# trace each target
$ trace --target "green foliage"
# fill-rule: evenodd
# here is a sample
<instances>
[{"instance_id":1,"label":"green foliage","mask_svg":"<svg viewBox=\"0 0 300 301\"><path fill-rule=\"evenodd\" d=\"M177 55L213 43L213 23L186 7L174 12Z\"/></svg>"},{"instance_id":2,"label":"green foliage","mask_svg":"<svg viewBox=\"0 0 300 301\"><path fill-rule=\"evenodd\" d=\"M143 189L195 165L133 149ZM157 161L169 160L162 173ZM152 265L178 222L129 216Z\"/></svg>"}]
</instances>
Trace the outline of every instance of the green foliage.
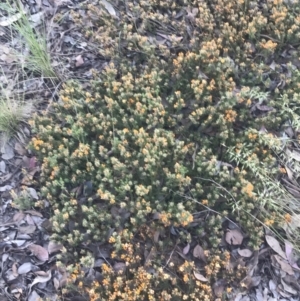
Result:
<instances>
[{"instance_id":1,"label":"green foliage","mask_svg":"<svg viewBox=\"0 0 300 301\"><path fill-rule=\"evenodd\" d=\"M286 68L287 77L283 85L279 64L270 68L272 60L277 61L286 43L299 43L299 6L278 1L268 1L260 6L254 1L183 1L178 5L171 1L138 1L138 5L120 4L117 21L105 10L89 4L88 10L94 28L86 27L86 35L103 46L99 52L112 60L99 76L95 70L88 92L73 80L64 85L59 102L54 104L52 113L35 118L33 126L37 136L32 140L32 149L37 152L42 163L42 192L51 203L55 213L52 219L55 231L54 239L68 244L68 251L82 243L88 244L97 241L109 241L113 246L117 260L132 263L120 254L147 223L153 231L160 229L184 233L178 238L179 244L198 238L200 233L211 233L204 240L207 248L216 250L222 235L221 227L222 217L235 220L250 237L249 245L257 249L262 241L264 225L270 226L282 223L286 212L283 206L279 212L270 189L280 175L278 156L282 141L271 132L279 132L286 121L298 122L299 84L299 72L287 61ZM189 292L189 286L181 286L179 295L166 297L162 294L169 294L171 288L163 288L155 294L165 300L181 300L182 295ZM200 299L188 294L188 300L213 300L208 285ZM162 30L167 31L168 46L154 41ZM196 216L205 210L210 212L204 223L194 222ZM79 190L87 183L91 183L88 195L81 197ZM208 268L205 274L213 284L221 274L213 275ZM141 281L131 269L128 278L137 284ZM108 286L99 298L111 298ZM178 13L183 9L189 13L183 17ZM213 253L209 261L219 263ZM173 271L181 278L180 269ZM140 300L138 294L130 300ZM141 297L150 299L147 292ZM97 293L90 300L96 300ZM129 284L124 282L122 288Z\"/></svg>"},{"instance_id":2,"label":"green foliage","mask_svg":"<svg viewBox=\"0 0 300 301\"><path fill-rule=\"evenodd\" d=\"M13 207L14 207L20 210L27 210L31 209L34 205L35 202L31 195L29 191L23 188L19 194L17 194L14 192L11 193L13 200Z\"/></svg>"}]
</instances>

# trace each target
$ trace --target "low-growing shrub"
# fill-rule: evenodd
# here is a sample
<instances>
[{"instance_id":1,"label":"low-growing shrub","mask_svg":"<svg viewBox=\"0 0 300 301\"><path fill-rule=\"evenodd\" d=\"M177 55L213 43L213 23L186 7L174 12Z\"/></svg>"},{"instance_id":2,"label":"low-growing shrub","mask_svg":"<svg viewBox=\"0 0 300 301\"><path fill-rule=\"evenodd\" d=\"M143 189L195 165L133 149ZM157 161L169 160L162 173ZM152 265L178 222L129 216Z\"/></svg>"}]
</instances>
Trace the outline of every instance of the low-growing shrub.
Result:
<instances>
[{"instance_id":1,"label":"low-growing shrub","mask_svg":"<svg viewBox=\"0 0 300 301\"><path fill-rule=\"evenodd\" d=\"M299 102L298 70L289 61L296 53L290 54L283 69L278 60L287 43L299 41L297 6L279 1L260 4L254 1L215 1L182 1L180 5L170 1L138 1L138 5L119 3L117 14L112 6L106 11L92 5L87 6L92 26L86 26L86 35L101 46L101 54L111 59L101 74L94 71L94 79L87 90L74 81L67 82L62 89L59 102L54 104L52 112L37 117L31 122L36 135L30 144L42 163L42 193L51 203L54 213L52 220L55 232L53 238L64 243L68 253L62 259L66 264L86 255L78 246L89 246L99 242L110 242L115 253L115 258L126 266L126 271L119 277L109 265L116 261L113 256L99 267L103 278L91 286L90 299L123 300L139 300L137 295L149 301L152 295L159 300L213 300L210 284L227 275L224 263L227 255L216 250L223 235L222 222L226 219L231 219L238 223L249 236L248 246L257 249L262 241L264 227L282 223L285 212L276 210L273 194L263 201L263 193L271 182L277 179L281 171L275 150L280 150L281 139L271 133L278 131L286 120L298 118L297 112L286 109ZM175 268L170 279L165 278L168 259L158 252L148 264L145 254L139 254L145 242L132 246L134 239L146 224L153 231L166 230L174 243L183 245L203 237L201 242L211 251L211 262L217 263L213 269L208 261L204 273L209 285L204 284L194 275L191 284L179 267L186 264L189 274L204 267L190 257ZM175 286L172 276L187 284ZM212 277L210 273L217 265L220 273ZM157 280L164 286L160 278L167 280L166 287L158 287ZM72 18L80 23L77 12L73 12ZM158 43L157 34L167 40L162 43ZM204 211L207 218L197 218ZM159 261L163 268L154 265ZM161 240L162 248L167 241ZM284 80L281 71L287 74ZM128 254L122 257L121 250Z\"/></svg>"}]
</instances>

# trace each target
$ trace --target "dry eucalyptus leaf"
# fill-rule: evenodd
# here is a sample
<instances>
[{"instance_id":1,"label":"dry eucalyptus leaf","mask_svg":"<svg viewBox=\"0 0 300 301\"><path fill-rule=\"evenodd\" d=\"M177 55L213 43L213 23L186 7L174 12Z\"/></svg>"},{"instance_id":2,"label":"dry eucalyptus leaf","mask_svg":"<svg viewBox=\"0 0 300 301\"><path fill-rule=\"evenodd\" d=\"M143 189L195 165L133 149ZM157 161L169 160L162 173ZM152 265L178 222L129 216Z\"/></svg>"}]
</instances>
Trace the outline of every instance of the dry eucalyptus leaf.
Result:
<instances>
[{"instance_id":1,"label":"dry eucalyptus leaf","mask_svg":"<svg viewBox=\"0 0 300 301\"><path fill-rule=\"evenodd\" d=\"M291 294L286 292L286 290L285 292L282 284L279 284L278 287L278 289L277 289L279 293L283 299L280 299L285 301L288 300L290 300L288 301L292 300L292 296Z\"/></svg>"},{"instance_id":2,"label":"dry eucalyptus leaf","mask_svg":"<svg viewBox=\"0 0 300 301\"><path fill-rule=\"evenodd\" d=\"M246 288L249 289L253 287L258 286L261 281L261 277L260 276L256 276L252 277L248 275L248 276L245 277L241 282L241 286Z\"/></svg>"},{"instance_id":3,"label":"dry eucalyptus leaf","mask_svg":"<svg viewBox=\"0 0 300 301\"><path fill-rule=\"evenodd\" d=\"M183 253L184 255L188 254L188 253L190 249L190 244L188 243L183 249Z\"/></svg>"},{"instance_id":4,"label":"dry eucalyptus leaf","mask_svg":"<svg viewBox=\"0 0 300 301\"><path fill-rule=\"evenodd\" d=\"M44 12L42 11L39 12L31 15L28 19L34 23L37 23L33 25L35 26L34 27L39 24L41 23L42 17L44 17Z\"/></svg>"},{"instance_id":5,"label":"dry eucalyptus leaf","mask_svg":"<svg viewBox=\"0 0 300 301\"><path fill-rule=\"evenodd\" d=\"M206 260L206 256L205 256L203 248L198 244L198 246L197 244L193 251L193 256L196 258L198 258L205 262Z\"/></svg>"},{"instance_id":6,"label":"dry eucalyptus leaf","mask_svg":"<svg viewBox=\"0 0 300 301\"><path fill-rule=\"evenodd\" d=\"M48 272L47 272L40 270L38 271L33 272L38 276L47 277L48 276Z\"/></svg>"},{"instance_id":7,"label":"dry eucalyptus leaf","mask_svg":"<svg viewBox=\"0 0 300 301\"><path fill-rule=\"evenodd\" d=\"M294 180L293 173L291 169L289 167L285 166L285 169L287 173L288 178L292 181Z\"/></svg>"},{"instance_id":8,"label":"dry eucalyptus leaf","mask_svg":"<svg viewBox=\"0 0 300 301\"><path fill-rule=\"evenodd\" d=\"M221 279L217 281L213 284L213 289L214 293L218 298L222 297L226 284L226 281L223 279Z\"/></svg>"},{"instance_id":9,"label":"dry eucalyptus leaf","mask_svg":"<svg viewBox=\"0 0 300 301\"><path fill-rule=\"evenodd\" d=\"M13 221L16 223L18 223L24 219L25 215L22 211L18 212L13 216Z\"/></svg>"},{"instance_id":10,"label":"dry eucalyptus leaf","mask_svg":"<svg viewBox=\"0 0 300 301\"><path fill-rule=\"evenodd\" d=\"M81 55L78 55L75 59L76 61L75 66L78 67L79 67L84 64L84 61Z\"/></svg>"},{"instance_id":11,"label":"dry eucalyptus leaf","mask_svg":"<svg viewBox=\"0 0 300 301\"><path fill-rule=\"evenodd\" d=\"M101 2L105 8L109 13L112 16L116 16L116 12L113 6L112 5L112 4L105 0L101 0Z\"/></svg>"},{"instance_id":12,"label":"dry eucalyptus leaf","mask_svg":"<svg viewBox=\"0 0 300 301\"><path fill-rule=\"evenodd\" d=\"M269 235L266 235L265 237L268 244L273 250L283 258L286 259L286 255L281 248L281 247L278 241L273 237Z\"/></svg>"},{"instance_id":13,"label":"dry eucalyptus leaf","mask_svg":"<svg viewBox=\"0 0 300 301\"><path fill-rule=\"evenodd\" d=\"M30 225L35 225L35 224L32 218L28 213L26 216L26 222Z\"/></svg>"},{"instance_id":14,"label":"dry eucalyptus leaf","mask_svg":"<svg viewBox=\"0 0 300 301\"><path fill-rule=\"evenodd\" d=\"M294 251L294 247L292 243L286 240L285 241L285 252L287 259L288 262L293 268L298 270L299 271L300 269L297 264L298 257Z\"/></svg>"},{"instance_id":15,"label":"dry eucalyptus leaf","mask_svg":"<svg viewBox=\"0 0 300 301\"><path fill-rule=\"evenodd\" d=\"M194 271L194 275L196 279L202 282L208 282L208 279L201 274Z\"/></svg>"},{"instance_id":16,"label":"dry eucalyptus leaf","mask_svg":"<svg viewBox=\"0 0 300 301\"><path fill-rule=\"evenodd\" d=\"M247 249L238 249L237 251L239 255L243 257L247 257L247 258L252 256L253 252L251 250Z\"/></svg>"},{"instance_id":17,"label":"dry eucalyptus leaf","mask_svg":"<svg viewBox=\"0 0 300 301\"><path fill-rule=\"evenodd\" d=\"M0 161L0 171L3 173L5 173L6 167L6 165L4 161Z\"/></svg>"},{"instance_id":18,"label":"dry eucalyptus leaf","mask_svg":"<svg viewBox=\"0 0 300 301\"><path fill-rule=\"evenodd\" d=\"M47 261L49 259L49 255L47 250L41 246L34 244L30 245L29 244L28 248L33 254L35 256L41 261Z\"/></svg>"},{"instance_id":19,"label":"dry eucalyptus leaf","mask_svg":"<svg viewBox=\"0 0 300 301\"><path fill-rule=\"evenodd\" d=\"M11 243L19 247L23 245L26 241L27 240L11 240Z\"/></svg>"},{"instance_id":20,"label":"dry eucalyptus leaf","mask_svg":"<svg viewBox=\"0 0 300 301\"><path fill-rule=\"evenodd\" d=\"M296 295L298 293L297 290L295 290L292 286L287 283L282 279L281 280L281 284L282 284L285 291L293 295Z\"/></svg>"},{"instance_id":21,"label":"dry eucalyptus leaf","mask_svg":"<svg viewBox=\"0 0 300 301\"><path fill-rule=\"evenodd\" d=\"M14 277L18 277L18 273L17 264L15 261L12 266L12 272Z\"/></svg>"},{"instance_id":22,"label":"dry eucalyptus leaf","mask_svg":"<svg viewBox=\"0 0 300 301\"><path fill-rule=\"evenodd\" d=\"M53 5L57 7L61 6L65 4L72 4L72 0L51 0L52 3L53 1Z\"/></svg>"},{"instance_id":23,"label":"dry eucalyptus leaf","mask_svg":"<svg viewBox=\"0 0 300 301\"><path fill-rule=\"evenodd\" d=\"M63 247L63 245L61 244L59 244L53 241L50 241L48 246L48 250L49 254L55 253L61 251Z\"/></svg>"},{"instance_id":24,"label":"dry eucalyptus leaf","mask_svg":"<svg viewBox=\"0 0 300 301\"><path fill-rule=\"evenodd\" d=\"M22 156L26 154L27 152L27 150L23 147L21 143L17 142L16 143L14 148L17 153Z\"/></svg>"},{"instance_id":25,"label":"dry eucalyptus leaf","mask_svg":"<svg viewBox=\"0 0 300 301\"><path fill-rule=\"evenodd\" d=\"M21 234L31 234L35 232L36 228L37 227L33 225L29 225L27 226L20 226L18 229Z\"/></svg>"},{"instance_id":26,"label":"dry eucalyptus leaf","mask_svg":"<svg viewBox=\"0 0 300 301\"><path fill-rule=\"evenodd\" d=\"M160 234L160 232L158 229L156 232L155 230L154 237L153 238L155 243L158 243Z\"/></svg>"},{"instance_id":27,"label":"dry eucalyptus leaf","mask_svg":"<svg viewBox=\"0 0 300 301\"><path fill-rule=\"evenodd\" d=\"M94 267L101 267L105 262L105 260L101 259L96 259L94 262L93 268Z\"/></svg>"},{"instance_id":28,"label":"dry eucalyptus leaf","mask_svg":"<svg viewBox=\"0 0 300 301\"><path fill-rule=\"evenodd\" d=\"M51 278L52 274L51 276L51 270L49 270L46 274L46 276L38 276L35 278L30 286L30 290L35 284L39 283L43 283L48 282Z\"/></svg>"},{"instance_id":29,"label":"dry eucalyptus leaf","mask_svg":"<svg viewBox=\"0 0 300 301\"><path fill-rule=\"evenodd\" d=\"M274 255L273 255L276 260L279 264L282 270L285 272L290 275L294 275L294 272L292 267L280 256L276 254Z\"/></svg>"},{"instance_id":30,"label":"dry eucalyptus leaf","mask_svg":"<svg viewBox=\"0 0 300 301\"><path fill-rule=\"evenodd\" d=\"M60 289L59 288L59 284L60 286L59 281L57 278L53 278L53 283L56 290Z\"/></svg>"},{"instance_id":31,"label":"dry eucalyptus leaf","mask_svg":"<svg viewBox=\"0 0 300 301\"><path fill-rule=\"evenodd\" d=\"M12 147L10 145L6 144L1 150L2 154L2 159L7 160L9 160L13 158L14 156L14 151Z\"/></svg>"},{"instance_id":32,"label":"dry eucalyptus leaf","mask_svg":"<svg viewBox=\"0 0 300 301\"><path fill-rule=\"evenodd\" d=\"M20 267L19 265L18 272L18 273L22 275L23 274L25 274L31 271L32 269L32 264L30 262L27 262L23 263Z\"/></svg>"},{"instance_id":33,"label":"dry eucalyptus leaf","mask_svg":"<svg viewBox=\"0 0 300 301\"><path fill-rule=\"evenodd\" d=\"M10 191L12 188L13 187L9 185L5 185L5 186L0 187L0 192Z\"/></svg>"},{"instance_id":34,"label":"dry eucalyptus leaf","mask_svg":"<svg viewBox=\"0 0 300 301\"><path fill-rule=\"evenodd\" d=\"M65 286L67 284L68 278L68 277L67 273L63 273L61 279L60 277L59 286L60 288Z\"/></svg>"},{"instance_id":35,"label":"dry eucalyptus leaf","mask_svg":"<svg viewBox=\"0 0 300 301\"><path fill-rule=\"evenodd\" d=\"M241 232L237 229L233 229L228 231L227 231L225 235L225 239L228 244L233 245L241 245L243 240L243 236Z\"/></svg>"},{"instance_id":36,"label":"dry eucalyptus leaf","mask_svg":"<svg viewBox=\"0 0 300 301\"><path fill-rule=\"evenodd\" d=\"M299 271L300 269L298 265L297 266L298 259L299 261L299 256L294 248L293 244L286 240L285 241L285 253L287 257L287 259L290 265L295 269Z\"/></svg>"},{"instance_id":37,"label":"dry eucalyptus leaf","mask_svg":"<svg viewBox=\"0 0 300 301\"><path fill-rule=\"evenodd\" d=\"M35 189L31 187L29 187L26 189L30 192L29 193L33 199L34 199L38 200L39 198Z\"/></svg>"},{"instance_id":38,"label":"dry eucalyptus leaf","mask_svg":"<svg viewBox=\"0 0 300 301\"><path fill-rule=\"evenodd\" d=\"M113 265L113 269L117 272L121 271L125 271L126 267L126 264L122 262L115 262L114 267Z\"/></svg>"},{"instance_id":39,"label":"dry eucalyptus leaf","mask_svg":"<svg viewBox=\"0 0 300 301\"><path fill-rule=\"evenodd\" d=\"M5 174L5 175L0 177L0 183L3 182L1 183L8 181L13 175L13 173L7 173L9 174Z\"/></svg>"},{"instance_id":40,"label":"dry eucalyptus leaf","mask_svg":"<svg viewBox=\"0 0 300 301\"><path fill-rule=\"evenodd\" d=\"M41 213L34 210L27 210L23 212L29 214L33 216L43 217L43 215Z\"/></svg>"},{"instance_id":41,"label":"dry eucalyptus leaf","mask_svg":"<svg viewBox=\"0 0 300 301\"><path fill-rule=\"evenodd\" d=\"M41 300L41 297L35 292L37 291L32 291L29 296L28 299L28 301L37 301Z\"/></svg>"}]
</instances>

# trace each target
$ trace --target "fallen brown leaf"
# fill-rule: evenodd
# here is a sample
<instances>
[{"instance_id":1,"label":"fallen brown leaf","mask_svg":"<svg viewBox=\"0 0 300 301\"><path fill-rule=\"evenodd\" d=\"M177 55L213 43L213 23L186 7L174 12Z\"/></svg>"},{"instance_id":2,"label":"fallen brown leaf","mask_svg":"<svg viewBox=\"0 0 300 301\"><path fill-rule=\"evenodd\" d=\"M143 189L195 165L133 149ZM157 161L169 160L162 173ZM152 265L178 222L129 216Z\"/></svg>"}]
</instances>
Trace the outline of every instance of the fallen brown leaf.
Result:
<instances>
[{"instance_id":1,"label":"fallen brown leaf","mask_svg":"<svg viewBox=\"0 0 300 301\"><path fill-rule=\"evenodd\" d=\"M202 282L208 282L208 279L201 274L197 272L194 271L194 275L196 279Z\"/></svg>"},{"instance_id":2,"label":"fallen brown leaf","mask_svg":"<svg viewBox=\"0 0 300 301\"><path fill-rule=\"evenodd\" d=\"M154 242L157 243L158 243L160 234L160 231L158 230L156 231L155 232L153 238Z\"/></svg>"},{"instance_id":3,"label":"fallen brown leaf","mask_svg":"<svg viewBox=\"0 0 300 301\"><path fill-rule=\"evenodd\" d=\"M112 16L116 16L116 12L114 8L111 3L105 0L101 0L101 2L105 8L109 13Z\"/></svg>"},{"instance_id":4,"label":"fallen brown leaf","mask_svg":"<svg viewBox=\"0 0 300 301\"><path fill-rule=\"evenodd\" d=\"M48 246L48 250L49 254L55 253L61 251L63 247L63 245L61 244L59 244L53 241L50 241Z\"/></svg>"},{"instance_id":5,"label":"fallen brown leaf","mask_svg":"<svg viewBox=\"0 0 300 301\"><path fill-rule=\"evenodd\" d=\"M15 261L12 266L12 270L13 276L18 277L18 273L17 264Z\"/></svg>"},{"instance_id":6,"label":"fallen brown leaf","mask_svg":"<svg viewBox=\"0 0 300 301\"><path fill-rule=\"evenodd\" d=\"M35 284L39 283L43 283L48 282L51 278L52 274L51 276L51 270L49 270L46 274L46 276L37 276L33 281L29 287L30 289L31 291L31 289Z\"/></svg>"},{"instance_id":7,"label":"fallen brown leaf","mask_svg":"<svg viewBox=\"0 0 300 301\"><path fill-rule=\"evenodd\" d=\"M23 263L20 267L19 265L18 272L20 274L25 274L31 271L32 269L32 264L30 262L27 262Z\"/></svg>"},{"instance_id":8,"label":"fallen brown leaf","mask_svg":"<svg viewBox=\"0 0 300 301\"><path fill-rule=\"evenodd\" d=\"M37 227L33 225L29 225L27 226L20 226L18 229L21 234L31 234L35 232L36 228Z\"/></svg>"},{"instance_id":9,"label":"fallen brown leaf","mask_svg":"<svg viewBox=\"0 0 300 301\"><path fill-rule=\"evenodd\" d=\"M205 262L206 262L206 256L205 256L203 248L198 244L198 246L197 244L193 251L193 256L196 258L198 258Z\"/></svg>"},{"instance_id":10,"label":"fallen brown leaf","mask_svg":"<svg viewBox=\"0 0 300 301\"><path fill-rule=\"evenodd\" d=\"M285 260L280 256L276 254L274 255L272 255L276 260L279 264L282 270L285 272L290 275L294 275L294 272L292 268L287 262L286 260Z\"/></svg>"},{"instance_id":11,"label":"fallen brown leaf","mask_svg":"<svg viewBox=\"0 0 300 301\"><path fill-rule=\"evenodd\" d=\"M126 267L126 264L122 262L115 262L114 267L113 265L113 269L117 272L121 271L125 271Z\"/></svg>"},{"instance_id":12,"label":"fallen brown leaf","mask_svg":"<svg viewBox=\"0 0 300 301\"><path fill-rule=\"evenodd\" d=\"M190 244L188 243L183 249L182 253L185 255L188 254L188 253L190 249Z\"/></svg>"},{"instance_id":13,"label":"fallen brown leaf","mask_svg":"<svg viewBox=\"0 0 300 301\"><path fill-rule=\"evenodd\" d=\"M27 210L23 212L26 213L27 213L34 216L43 217L43 215L41 213L34 210Z\"/></svg>"},{"instance_id":14,"label":"fallen brown leaf","mask_svg":"<svg viewBox=\"0 0 300 301\"><path fill-rule=\"evenodd\" d=\"M36 291L32 291L29 296L28 299L28 301L37 301L41 300L41 298L37 293Z\"/></svg>"},{"instance_id":15,"label":"fallen brown leaf","mask_svg":"<svg viewBox=\"0 0 300 301\"><path fill-rule=\"evenodd\" d=\"M214 294L219 298L222 297L226 284L226 281L223 279L221 279L217 281L213 284L212 288L213 287Z\"/></svg>"},{"instance_id":16,"label":"fallen brown leaf","mask_svg":"<svg viewBox=\"0 0 300 301\"><path fill-rule=\"evenodd\" d=\"M16 142L15 146L14 148L17 153L22 156L25 155L26 155L27 151L21 144L22 143Z\"/></svg>"},{"instance_id":17,"label":"fallen brown leaf","mask_svg":"<svg viewBox=\"0 0 300 301\"><path fill-rule=\"evenodd\" d=\"M78 67L79 67L84 64L84 61L81 55L78 55L75 59L76 61L75 66Z\"/></svg>"},{"instance_id":18,"label":"fallen brown leaf","mask_svg":"<svg viewBox=\"0 0 300 301\"><path fill-rule=\"evenodd\" d=\"M49 259L49 255L47 250L41 246L34 244L32 244L28 246L28 248L32 253L35 256L41 261L47 261Z\"/></svg>"},{"instance_id":19,"label":"fallen brown leaf","mask_svg":"<svg viewBox=\"0 0 300 301\"><path fill-rule=\"evenodd\" d=\"M283 258L286 259L286 255L281 248L279 243L276 238L273 237L269 235L266 235L265 237L268 244L273 250Z\"/></svg>"},{"instance_id":20,"label":"fallen brown leaf","mask_svg":"<svg viewBox=\"0 0 300 301\"><path fill-rule=\"evenodd\" d=\"M59 288L59 284L60 286L59 281L58 279L54 277L53 279L53 283L56 290L60 289Z\"/></svg>"},{"instance_id":21,"label":"fallen brown leaf","mask_svg":"<svg viewBox=\"0 0 300 301\"><path fill-rule=\"evenodd\" d=\"M231 229L233 230L228 230L225 235L225 239L228 244L233 245L241 245L243 240L243 236L241 232L237 229Z\"/></svg>"},{"instance_id":22,"label":"fallen brown leaf","mask_svg":"<svg viewBox=\"0 0 300 301\"><path fill-rule=\"evenodd\" d=\"M240 256L245 257L251 257L253 253L251 250L247 249L238 249L237 251Z\"/></svg>"},{"instance_id":23,"label":"fallen brown leaf","mask_svg":"<svg viewBox=\"0 0 300 301\"><path fill-rule=\"evenodd\" d=\"M299 292L297 290L292 287L292 286L287 283L282 279L281 280L281 284L282 284L285 291L293 295L295 295Z\"/></svg>"},{"instance_id":24,"label":"fallen brown leaf","mask_svg":"<svg viewBox=\"0 0 300 301\"><path fill-rule=\"evenodd\" d=\"M21 211L19 212L18 212L13 216L13 220L15 223L19 223L21 221L25 218L25 214Z\"/></svg>"}]
</instances>

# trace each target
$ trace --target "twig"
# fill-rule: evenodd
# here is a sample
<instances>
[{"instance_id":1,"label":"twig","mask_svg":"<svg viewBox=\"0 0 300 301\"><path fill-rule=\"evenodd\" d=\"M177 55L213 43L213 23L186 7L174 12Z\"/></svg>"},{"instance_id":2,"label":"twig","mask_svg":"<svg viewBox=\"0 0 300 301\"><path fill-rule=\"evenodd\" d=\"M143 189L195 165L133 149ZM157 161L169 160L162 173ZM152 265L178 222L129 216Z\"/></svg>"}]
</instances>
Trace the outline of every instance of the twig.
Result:
<instances>
[{"instance_id":1,"label":"twig","mask_svg":"<svg viewBox=\"0 0 300 301\"><path fill-rule=\"evenodd\" d=\"M177 242L171 253L166 263L163 267L164 270L168 265L176 248L178 243Z\"/></svg>"}]
</instances>

